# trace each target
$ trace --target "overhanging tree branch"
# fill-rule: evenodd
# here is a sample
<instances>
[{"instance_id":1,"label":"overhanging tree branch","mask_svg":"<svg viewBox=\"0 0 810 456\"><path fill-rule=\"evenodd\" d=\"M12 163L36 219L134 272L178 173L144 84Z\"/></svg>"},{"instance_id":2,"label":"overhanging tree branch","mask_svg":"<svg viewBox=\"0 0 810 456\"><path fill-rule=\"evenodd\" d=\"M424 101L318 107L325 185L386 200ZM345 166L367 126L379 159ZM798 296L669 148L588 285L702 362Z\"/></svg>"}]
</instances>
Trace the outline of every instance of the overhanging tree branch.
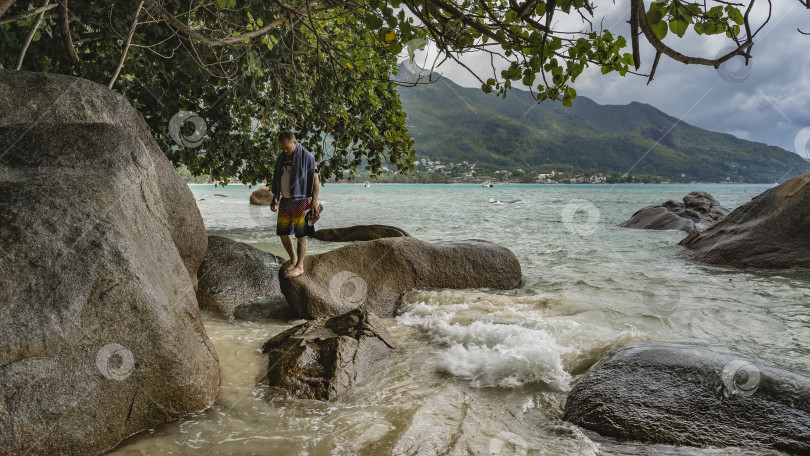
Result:
<instances>
[{"instance_id":1,"label":"overhanging tree branch","mask_svg":"<svg viewBox=\"0 0 810 456\"><path fill-rule=\"evenodd\" d=\"M69 25L68 4L68 0L57 0L59 7L60 28L65 46L70 57L75 63L80 61L73 44Z\"/></svg>"},{"instance_id":2,"label":"overhanging tree branch","mask_svg":"<svg viewBox=\"0 0 810 456\"><path fill-rule=\"evenodd\" d=\"M263 35L289 20L285 17L278 18L267 25L250 32L242 34L237 36L225 38L212 38L199 33L170 13L155 0L145 0L151 10L152 9L169 24L199 43L210 46L220 46L240 43L248 39ZM303 14L308 6L317 2L317 0L308 0L303 4L294 10L299 14Z\"/></svg>"},{"instance_id":3,"label":"overhanging tree branch","mask_svg":"<svg viewBox=\"0 0 810 456\"><path fill-rule=\"evenodd\" d=\"M42 21L45 11L46 10L42 10L38 15L31 27L22 47L18 55L15 70L20 70L29 46L39 27ZM47 6L50 0L44 0L43 6Z\"/></svg>"},{"instance_id":4,"label":"overhanging tree branch","mask_svg":"<svg viewBox=\"0 0 810 456\"><path fill-rule=\"evenodd\" d=\"M643 0L635 0L639 25L648 42L652 45L655 50L679 62L686 64L693 64L711 66L716 68L723 63L738 55L747 56L747 51L754 44L749 37L739 46L735 49L728 53L715 59L710 59L684 55L664 44L654 33L647 17Z\"/></svg>"},{"instance_id":5,"label":"overhanging tree branch","mask_svg":"<svg viewBox=\"0 0 810 456\"><path fill-rule=\"evenodd\" d=\"M638 25L639 27L638 16L639 12L638 3L642 0L631 0L630 28L631 32L631 43L634 62L635 69L638 70L640 66L640 61L639 34ZM651 76L648 82L652 80Z\"/></svg>"},{"instance_id":6,"label":"overhanging tree branch","mask_svg":"<svg viewBox=\"0 0 810 456\"><path fill-rule=\"evenodd\" d=\"M58 7L59 6L58 2L53 4L48 4L22 13L16 14L0 20L0 25L8 23L12 23L26 18L34 15L43 13ZM2 5L0 5L0 18L5 11L2 10ZM0 0L1 3L4 0Z\"/></svg>"},{"instance_id":7,"label":"overhanging tree branch","mask_svg":"<svg viewBox=\"0 0 810 456\"><path fill-rule=\"evenodd\" d=\"M124 44L121 58L108 84L108 88L112 88L120 73L120 72L128 53L133 35L138 24L138 20L145 0L141 0L136 10L133 21L130 28L129 33Z\"/></svg>"},{"instance_id":8,"label":"overhanging tree branch","mask_svg":"<svg viewBox=\"0 0 810 456\"><path fill-rule=\"evenodd\" d=\"M16 0L0 0L0 16L2 16L15 1Z\"/></svg>"}]
</instances>

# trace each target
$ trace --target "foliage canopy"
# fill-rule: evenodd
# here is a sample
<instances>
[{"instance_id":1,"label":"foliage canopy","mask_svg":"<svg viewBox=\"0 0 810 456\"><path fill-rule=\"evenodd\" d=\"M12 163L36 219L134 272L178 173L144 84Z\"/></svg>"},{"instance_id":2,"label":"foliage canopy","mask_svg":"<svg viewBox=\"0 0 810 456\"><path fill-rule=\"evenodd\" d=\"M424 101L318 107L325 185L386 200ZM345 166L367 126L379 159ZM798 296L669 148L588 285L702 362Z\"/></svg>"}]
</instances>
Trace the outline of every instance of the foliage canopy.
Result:
<instances>
[{"instance_id":1,"label":"foliage canopy","mask_svg":"<svg viewBox=\"0 0 810 456\"><path fill-rule=\"evenodd\" d=\"M571 85L587 66L600 66L602 72L636 72L640 65L639 37L646 39L657 52L648 75L651 81L662 54L684 63L717 66L739 54L749 59L754 38L764 24L754 29L748 20L755 0L746 5L714 0L715 5L677 0L660 0L646 8L643 0L630 0L628 40L614 31L597 28L596 6L592 0L427 0L138 0L130 2L43 0L35 3L21 0L0 0L0 66L7 68L77 75L101 83L121 93L143 114L158 141L175 165L186 165L193 174L208 174L220 181L234 175L251 184L271 177L276 149L275 132L290 128L317 157L323 180L363 166L376 176L384 164L406 173L413 170L414 149L395 84L431 83L427 81L392 81L399 55L434 43L439 54L431 69L449 58L463 65L459 56L471 52L487 52L493 63L491 76L475 74L484 92L505 96L515 80L529 86L537 100L559 100L568 107L577 94ZM701 35L725 35L733 44L729 52L716 58L685 56L660 41L670 33L682 38L689 28ZM176 146L169 127L173 116L182 111L198 112L206 126L205 139L193 147ZM579 30L561 30L556 26L561 15L580 17L585 25Z\"/></svg>"}]
</instances>

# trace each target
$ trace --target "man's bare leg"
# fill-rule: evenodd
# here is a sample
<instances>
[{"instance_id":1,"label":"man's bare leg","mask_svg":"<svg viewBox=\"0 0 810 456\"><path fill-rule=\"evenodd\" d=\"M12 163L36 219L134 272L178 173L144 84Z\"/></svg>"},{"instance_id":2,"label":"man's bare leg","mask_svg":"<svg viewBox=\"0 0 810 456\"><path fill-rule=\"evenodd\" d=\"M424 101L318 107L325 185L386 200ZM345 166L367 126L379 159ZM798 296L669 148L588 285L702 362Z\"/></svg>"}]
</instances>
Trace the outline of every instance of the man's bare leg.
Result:
<instances>
[{"instance_id":1,"label":"man's bare leg","mask_svg":"<svg viewBox=\"0 0 810 456\"><path fill-rule=\"evenodd\" d=\"M298 250L297 261L294 267L288 270L287 271L287 277L290 278L296 277L304 273L304 258L306 253L307 243L307 237L301 237L296 239L297 243Z\"/></svg>"},{"instance_id":2,"label":"man's bare leg","mask_svg":"<svg viewBox=\"0 0 810 456\"><path fill-rule=\"evenodd\" d=\"M297 258L292 242L290 235L282 235L280 237L283 245L285 249L290 257L290 261L286 265L284 269L287 274L297 263Z\"/></svg>"}]
</instances>

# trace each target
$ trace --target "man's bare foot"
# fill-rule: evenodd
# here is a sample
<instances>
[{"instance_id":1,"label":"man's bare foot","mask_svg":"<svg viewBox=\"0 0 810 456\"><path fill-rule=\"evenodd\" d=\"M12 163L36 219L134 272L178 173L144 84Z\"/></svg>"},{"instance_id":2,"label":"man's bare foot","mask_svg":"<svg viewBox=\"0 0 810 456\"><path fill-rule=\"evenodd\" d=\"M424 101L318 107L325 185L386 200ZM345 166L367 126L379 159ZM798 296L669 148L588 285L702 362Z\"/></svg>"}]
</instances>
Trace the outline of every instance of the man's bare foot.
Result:
<instances>
[{"instance_id":1,"label":"man's bare foot","mask_svg":"<svg viewBox=\"0 0 810 456\"><path fill-rule=\"evenodd\" d=\"M283 268L285 272L285 274L289 272L296 264L297 263L297 259L291 259L284 263Z\"/></svg>"},{"instance_id":2,"label":"man's bare foot","mask_svg":"<svg viewBox=\"0 0 810 456\"><path fill-rule=\"evenodd\" d=\"M301 275L305 272L303 266L298 266L293 268L286 271L285 273L285 277L288 278L293 278Z\"/></svg>"}]
</instances>

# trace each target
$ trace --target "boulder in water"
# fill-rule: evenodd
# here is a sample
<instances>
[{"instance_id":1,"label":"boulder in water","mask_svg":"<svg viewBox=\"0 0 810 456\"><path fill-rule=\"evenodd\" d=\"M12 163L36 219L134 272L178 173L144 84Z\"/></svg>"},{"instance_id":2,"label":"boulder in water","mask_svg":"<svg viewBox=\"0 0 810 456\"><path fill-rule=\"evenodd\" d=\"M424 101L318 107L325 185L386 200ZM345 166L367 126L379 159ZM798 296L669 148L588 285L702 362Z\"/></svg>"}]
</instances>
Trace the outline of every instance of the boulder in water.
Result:
<instances>
[{"instance_id":1,"label":"boulder in water","mask_svg":"<svg viewBox=\"0 0 810 456\"><path fill-rule=\"evenodd\" d=\"M270 206L273 199L273 195L269 188L265 186L258 189L251 193L249 200L250 205Z\"/></svg>"},{"instance_id":2,"label":"boulder in water","mask_svg":"<svg viewBox=\"0 0 810 456\"><path fill-rule=\"evenodd\" d=\"M510 289L519 287L522 282L521 267L514 253L508 249L487 241L474 239L461 241L430 243L411 237L396 237L351 244L319 255L306 255L305 260L305 273L292 279L280 275L281 289L294 313L302 318L316 318L339 315L355 308L363 308L379 316L393 317L403 292L415 288L473 288Z\"/></svg>"},{"instance_id":3,"label":"boulder in water","mask_svg":"<svg viewBox=\"0 0 810 456\"><path fill-rule=\"evenodd\" d=\"M396 227L384 225L359 225L343 228L323 229L317 230L314 234L315 238L322 241L339 242L366 241L392 237L403 237L410 236L407 232Z\"/></svg>"},{"instance_id":4,"label":"boulder in water","mask_svg":"<svg viewBox=\"0 0 810 456\"><path fill-rule=\"evenodd\" d=\"M725 447L763 447L795 454L810 454L810 379L772 366L763 361L708 346L683 343L645 342L624 346L593 367L573 388L566 401L564 419L605 436L661 444Z\"/></svg>"},{"instance_id":5,"label":"boulder in water","mask_svg":"<svg viewBox=\"0 0 810 456\"><path fill-rule=\"evenodd\" d=\"M125 437L209 407L215 400L219 385L219 361L204 329L195 295L197 271L206 249L205 228L192 193L157 144L142 116L120 95L91 81L62 75L0 70L0 234L0 454L98 454L113 448Z\"/></svg>"},{"instance_id":6,"label":"boulder in water","mask_svg":"<svg viewBox=\"0 0 810 456\"><path fill-rule=\"evenodd\" d=\"M704 230L721 220L730 212L723 208L716 199L706 192L691 192L684 197L682 202L670 200L660 205L647 206L638 211L628 220L618 225L623 227L641 229L668 230L679 230L690 232L696 229Z\"/></svg>"},{"instance_id":7,"label":"boulder in water","mask_svg":"<svg viewBox=\"0 0 810 456\"><path fill-rule=\"evenodd\" d=\"M678 244L694 251L695 260L715 265L746 268L781 269L810 267L810 172L793 178L773 188L767 190L733 211L720 222L703 232L693 233Z\"/></svg>"},{"instance_id":8,"label":"boulder in water","mask_svg":"<svg viewBox=\"0 0 810 456\"><path fill-rule=\"evenodd\" d=\"M372 314L360 309L354 309L342 315L308 321L281 333L267 341L262 348L262 353L269 353L268 382L276 396L328 401L338 397L373 374L376 364L387 356L394 345L382 320Z\"/></svg>"},{"instance_id":9,"label":"boulder in water","mask_svg":"<svg viewBox=\"0 0 810 456\"><path fill-rule=\"evenodd\" d=\"M696 229L695 223L690 220L681 217L671 212L667 208L660 206L647 206L634 213L629 220L623 222L618 226L637 229L670 230L681 230L688 233Z\"/></svg>"},{"instance_id":10,"label":"boulder in water","mask_svg":"<svg viewBox=\"0 0 810 456\"><path fill-rule=\"evenodd\" d=\"M211 234L208 238L208 249L198 272L199 286L197 292L197 298L201 309L229 320L252 320L284 316L289 310L285 299L279 288L278 270L283 262L281 258L246 244Z\"/></svg>"}]
</instances>

